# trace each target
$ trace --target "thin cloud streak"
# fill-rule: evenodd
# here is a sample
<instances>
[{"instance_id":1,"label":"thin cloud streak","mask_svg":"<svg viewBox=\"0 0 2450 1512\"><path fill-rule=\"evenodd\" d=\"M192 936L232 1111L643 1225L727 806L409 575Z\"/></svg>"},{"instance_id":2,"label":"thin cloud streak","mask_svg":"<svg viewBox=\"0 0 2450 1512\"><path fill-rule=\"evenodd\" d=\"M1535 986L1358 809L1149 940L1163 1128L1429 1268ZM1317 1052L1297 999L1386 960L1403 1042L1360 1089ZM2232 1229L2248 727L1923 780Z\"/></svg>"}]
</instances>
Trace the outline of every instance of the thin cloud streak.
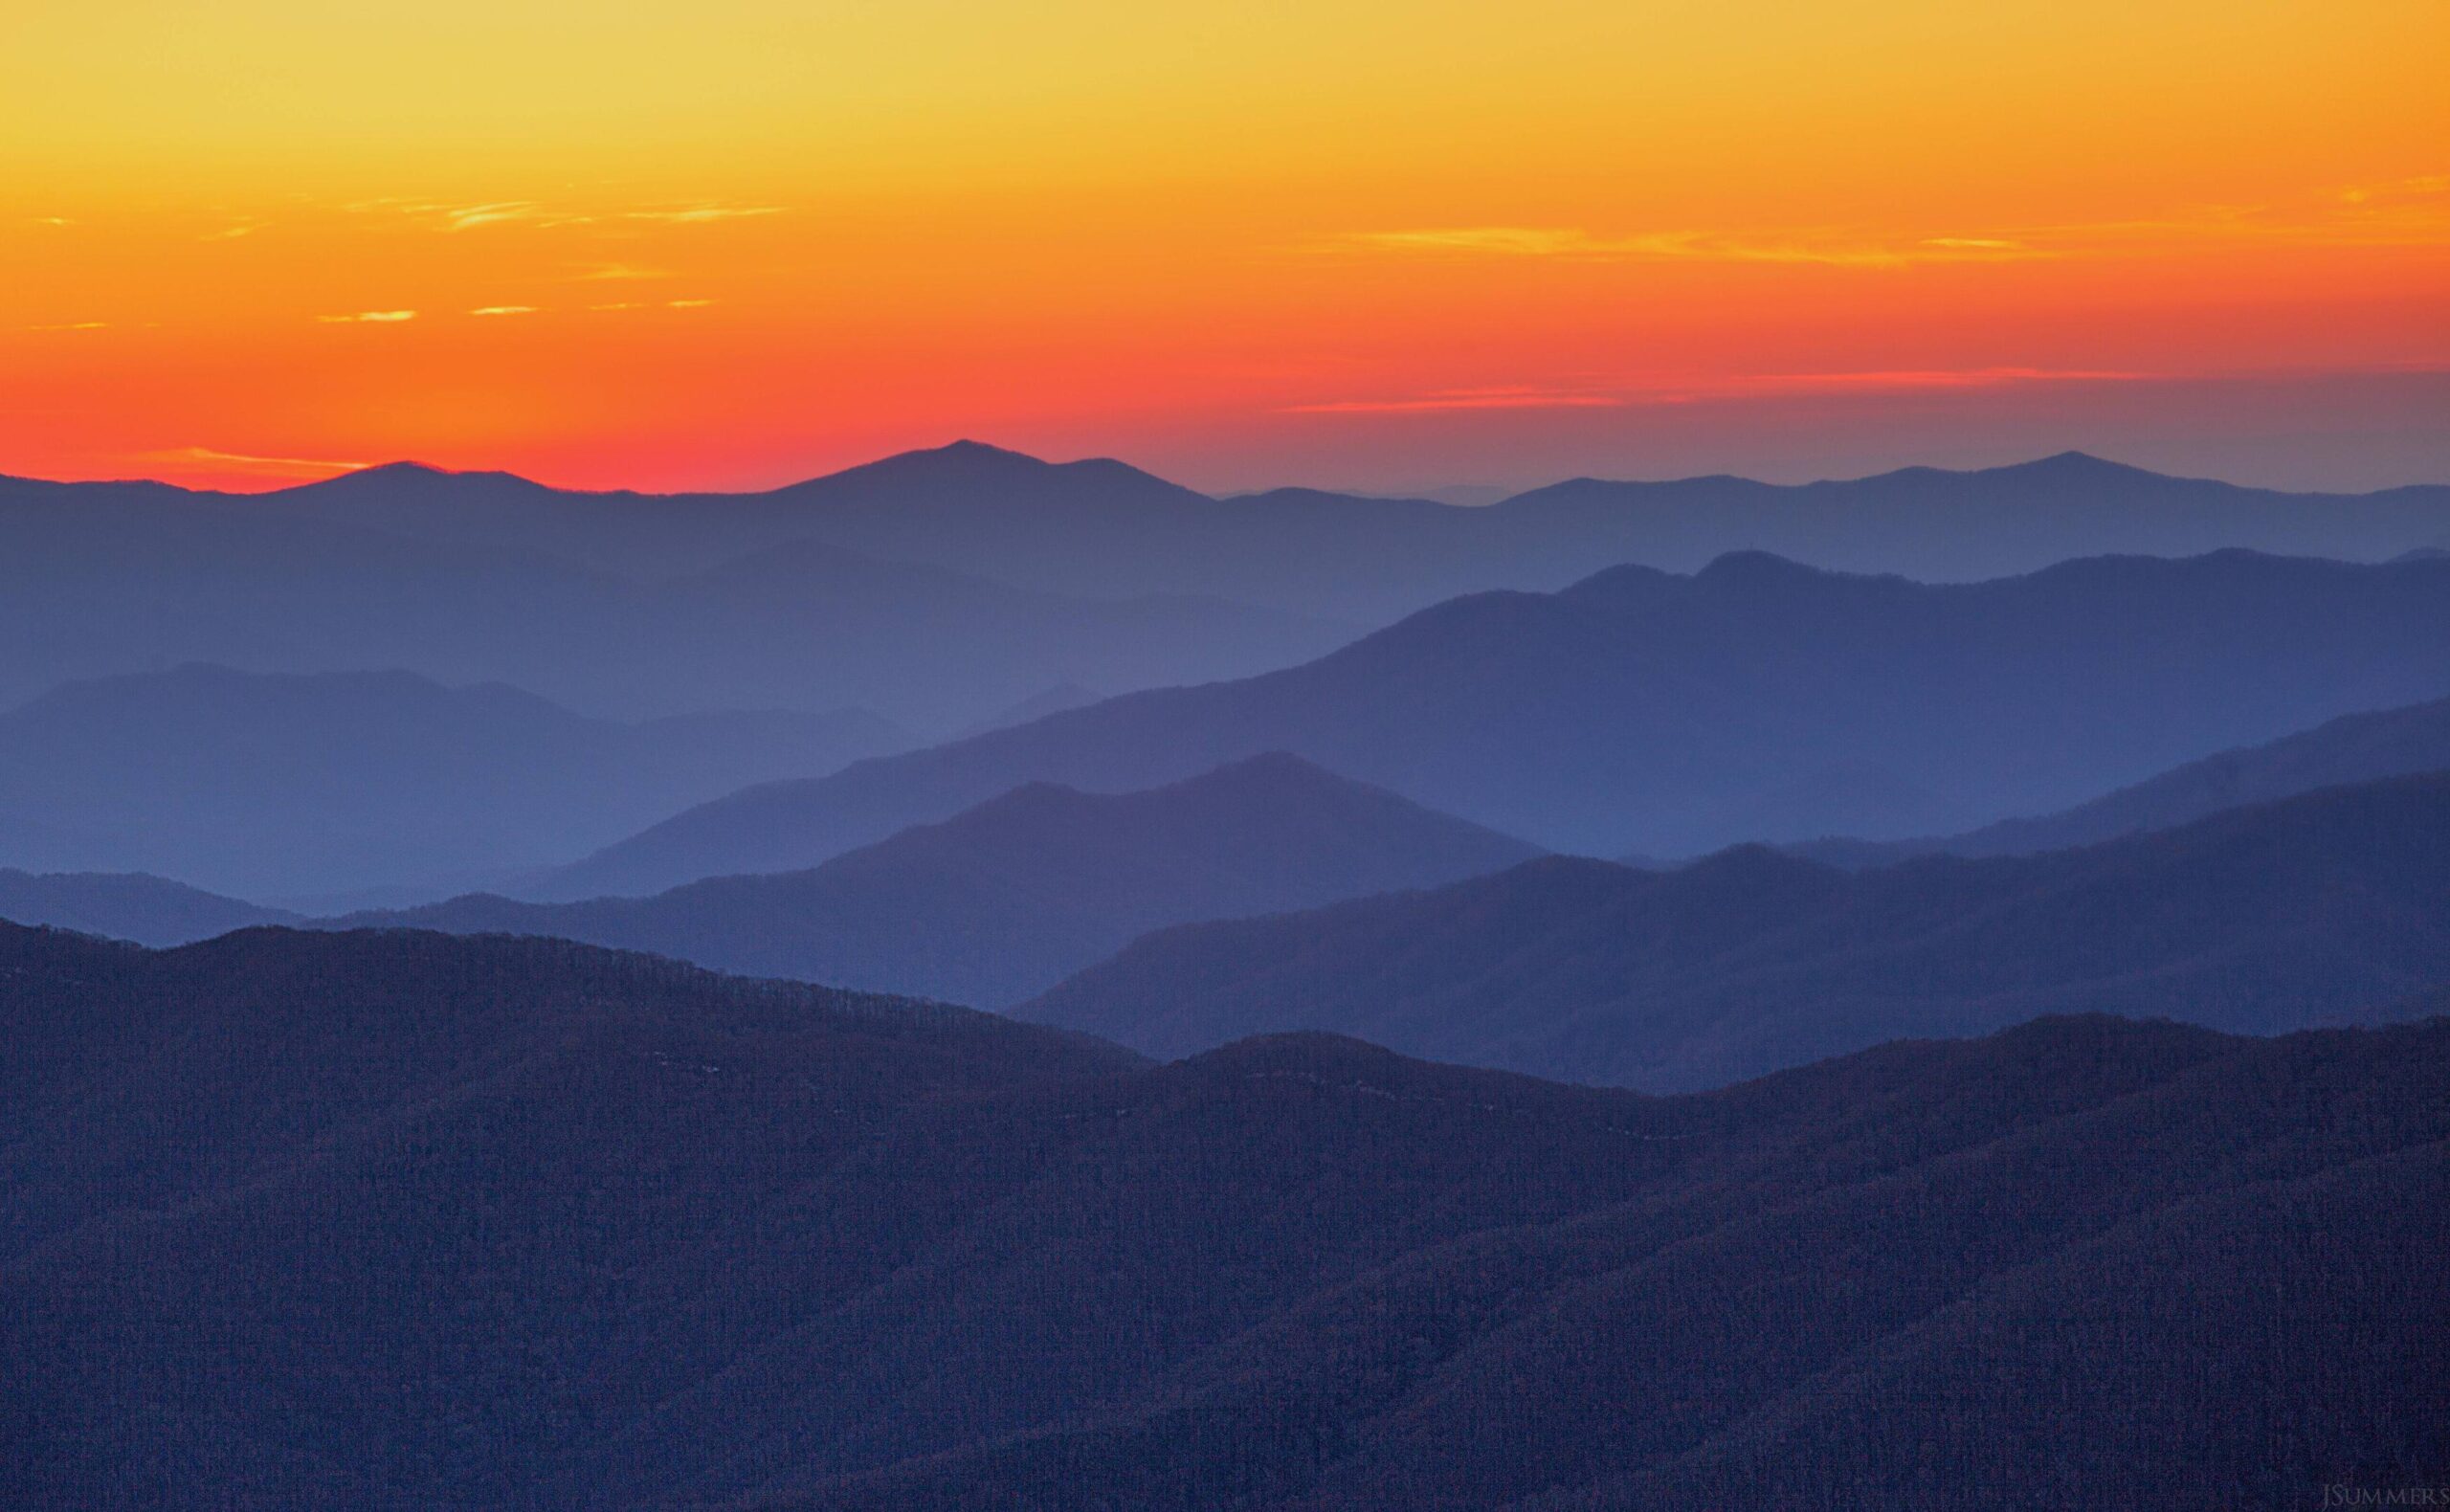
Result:
<instances>
[{"instance_id":1,"label":"thin cloud streak","mask_svg":"<svg viewBox=\"0 0 2450 1512\"><path fill-rule=\"evenodd\" d=\"M1684 261L1808 264L1876 269L1928 263L2012 261L2135 255L2224 242L2331 247L2450 246L2450 173L2351 186L2292 205L2195 203L2150 217L1997 228L1901 238L1873 234L1860 228L1800 228L1761 234L1677 230L1603 236L1573 227L1472 226L1353 232L1314 244L1312 250L1626 263Z\"/></svg>"},{"instance_id":2,"label":"thin cloud streak","mask_svg":"<svg viewBox=\"0 0 2450 1512\"><path fill-rule=\"evenodd\" d=\"M683 225L703 224L732 219L764 217L787 212L784 207L703 205L679 209L629 211L619 213L621 219Z\"/></svg>"},{"instance_id":3,"label":"thin cloud streak","mask_svg":"<svg viewBox=\"0 0 2450 1512\"><path fill-rule=\"evenodd\" d=\"M1615 395L1526 390L1455 390L1410 398L1329 401L1285 407L1280 413L1402 413L1445 411L1618 408L1628 401Z\"/></svg>"},{"instance_id":4,"label":"thin cloud streak","mask_svg":"<svg viewBox=\"0 0 2450 1512\"><path fill-rule=\"evenodd\" d=\"M382 310L348 314L317 316L318 322L326 323L400 323L417 319L418 312L414 310Z\"/></svg>"},{"instance_id":5,"label":"thin cloud streak","mask_svg":"<svg viewBox=\"0 0 2450 1512\"><path fill-rule=\"evenodd\" d=\"M330 477L366 469L377 464L369 462L271 456L234 453L199 446L191 446L171 451L146 455L155 459L211 463L248 471L284 476Z\"/></svg>"},{"instance_id":6,"label":"thin cloud streak","mask_svg":"<svg viewBox=\"0 0 2450 1512\"><path fill-rule=\"evenodd\" d=\"M426 201L360 201L347 208L361 211L390 211L424 221L442 233L457 233L490 227L515 225L536 230L638 223L688 226L786 213L785 206L706 203L618 209L595 212L559 209L532 200L515 200L454 206Z\"/></svg>"},{"instance_id":7,"label":"thin cloud streak","mask_svg":"<svg viewBox=\"0 0 2450 1512\"><path fill-rule=\"evenodd\" d=\"M1828 233L1799 233L1768 240L1687 231L1608 237L1576 229L1499 226L1423 229L1348 233L1330 242L1329 247L1388 252L1600 262L1699 261L1815 265L1870 268L1897 267L1916 263L2016 260L2059 256L2008 238L1945 236L1891 245Z\"/></svg>"},{"instance_id":8,"label":"thin cloud streak","mask_svg":"<svg viewBox=\"0 0 2450 1512\"><path fill-rule=\"evenodd\" d=\"M1444 390L1419 396L1323 401L1283 407L1277 412L1318 414L1395 414L1447 411L1620 408L1632 406L1671 406L1706 400L1810 394L1897 393L1987 389L2034 384L2141 382L2159 378L2159 374L2109 369L2056 369L2021 367L1996 367L1966 369L1913 369L1736 375L1723 378L1650 379L1606 389L1567 390L1520 388Z\"/></svg>"}]
</instances>

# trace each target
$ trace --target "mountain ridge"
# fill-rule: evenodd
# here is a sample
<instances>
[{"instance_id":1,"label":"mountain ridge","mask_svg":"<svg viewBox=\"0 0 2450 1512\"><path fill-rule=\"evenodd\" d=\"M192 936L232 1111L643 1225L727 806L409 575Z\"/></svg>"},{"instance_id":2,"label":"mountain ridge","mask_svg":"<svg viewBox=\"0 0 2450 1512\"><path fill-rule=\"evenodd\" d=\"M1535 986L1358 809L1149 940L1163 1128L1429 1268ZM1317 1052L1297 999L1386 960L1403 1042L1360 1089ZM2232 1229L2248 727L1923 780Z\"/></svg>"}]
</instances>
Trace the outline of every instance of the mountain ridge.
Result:
<instances>
[{"instance_id":1,"label":"mountain ridge","mask_svg":"<svg viewBox=\"0 0 2450 1512\"><path fill-rule=\"evenodd\" d=\"M2450 925L2438 904L2450 891L2450 773L2384 779L2214 814L2178 829L2040 856L1970 858L1935 855L1854 874L1761 846L1740 847L1669 873L1645 872L1586 858L1553 857L1439 889L1259 920L1177 926L1146 938L1014 1012L1170 1056L1262 1032L1326 1028L1435 1058L1671 1092L1718 1085L1891 1037L1978 1033L2037 1014L2101 1011L2173 1017L2228 1031L2265 1034L2346 1020L2450 979Z\"/></svg>"},{"instance_id":2,"label":"mountain ridge","mask_svg":"<svg viewBox=\"0 0 2450 1512\"><path fill-rule=\"evenodd\" d=\"M2271 739L2336 715L2440 696L2450 685L2450 562L2367 567L2227 551L2187 559L2097 558L1981 584L1924 585L1898 576L1831 573L1749 552L1687 577L1637 566L1608 568L1552 595L1498 589L1447 601L1298 667L1199 687L1147 690L805 782L746 789L669 819L555 874L540 896L648 892L705 875L794 869L1040 777L1097 791L1149 787L1271 747L1556 851L1687 855L1742 840L1793 841L1879 824L1896 836L1931 833L1937 812L1991 819L2041 808L2041 792L2069 804L2225 747Z\"/></svg>"},{"instance_id":3,"label":"mountain ridge","mask_svg":"<svg viewBox=\"0 0 2450 1512\"><path fill-rule=\"evenodd\" d=\"M709 878L649 897L540 904L479 895L389 914L359 914L321 923L337 928L374 925L563 937L607 946L643 949L722 969L998 1008L1030 996L1162 923L1272 912L1492 872L1535 854L1536 848L1350 781L1281 753L1262 754L1153 790L1094 795L1046 781L1024 784L937 824L915 827L806 871Z\"/></svg>"},{"instance_id":4,"label":"mountain ridge","mask_svg":"<svg viewBox=\"0 0 2450 1512\"><path fill-rule=\"evenodd\" d=\"M2450 1298L2425 1283L2450 1233L2450 1020L2254 1039L2099 1016L2045 1019L1975 1041L1895 1043L1716 1093L1661 1099L1432 1064L1322 1034L1254 1039L1170 1066L986 1015L754 982L549 942L258 930L167 953L0 927L0 1003L21 1053L0 1062L0 1263L8 1303L0 1493L12 1506L168 1512L202 1483L239 1486L267 1512L707 1504L931 1512L983 1506L1409 1510L1677 1503L1759 1480L1797 1504L1944 1509L2047 1484L2089 1504L2128 1504L2185 1474L2230 1504L2261 1504L2430 1454ZM2304 1448L2275 1459L2265 1422ZM2353 1231L2356 1264L2321 1239Z\"/></svg>"}]
</instances>

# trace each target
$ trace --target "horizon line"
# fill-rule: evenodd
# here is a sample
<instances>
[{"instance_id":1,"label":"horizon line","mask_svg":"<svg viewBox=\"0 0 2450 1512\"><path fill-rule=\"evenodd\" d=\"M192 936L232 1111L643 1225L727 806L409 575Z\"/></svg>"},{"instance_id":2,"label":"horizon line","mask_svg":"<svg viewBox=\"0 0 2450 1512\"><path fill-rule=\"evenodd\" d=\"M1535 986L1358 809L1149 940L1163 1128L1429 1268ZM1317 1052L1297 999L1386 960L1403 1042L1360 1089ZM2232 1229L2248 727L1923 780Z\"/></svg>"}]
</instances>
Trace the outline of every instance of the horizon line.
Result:
<instances>
[{"instance_id":1,"label":"horizon line","mask_svg":"<svg viewBox=\"0 0 2450 1512\"><path fill-rule=\"evenodd\" d=\"M2361 490L2280 488L2189 474L2168 473L2071 446L2014 461L1964 468L1912 462L1865 473L1823 476L1793 482L1775 482L1736 472L1719 471L1651 478L1574 475L1504 491L1483 504L1459 504L1416 493L1319 487L1297 483L1212 492L1180 483L1158 473L1107 454L1056 459L995 443L961 436L949 442L905 449L763 488L647 490L628 487L589 488L551 483L507 468L444 466L406 457L359 464L247 456L249 461L332 469L316 477L276 480L265 488L198 487L146 475L65 478L0 471L0 482L33 483L55 488L150 486L200 497L264 498L324 486L351 478L383 473L418 473L452 478L497 478L561 495L648 499L760 498L821 483L900 461L948 455L991 454L1051 469L1102 465L1123 467L1157 482L1218 501L1261 498L1280 492L1306 492L1349 499L1433 503L1451 508L1482 508L1577 484L1656 486L1732 482L1783 490L1858 483L1919 473L1964 477L2017 471L2054 463L2081 463L2181 482L2210 483L2251 491L2324 497L2364 497L2409 488L2450 486L2442 481L2410 482ZM157 455L204 458L243 456L194 446ZM1456 490L1504 487L1457 482L1434 486Z\"/></svg>"}]
</instances>

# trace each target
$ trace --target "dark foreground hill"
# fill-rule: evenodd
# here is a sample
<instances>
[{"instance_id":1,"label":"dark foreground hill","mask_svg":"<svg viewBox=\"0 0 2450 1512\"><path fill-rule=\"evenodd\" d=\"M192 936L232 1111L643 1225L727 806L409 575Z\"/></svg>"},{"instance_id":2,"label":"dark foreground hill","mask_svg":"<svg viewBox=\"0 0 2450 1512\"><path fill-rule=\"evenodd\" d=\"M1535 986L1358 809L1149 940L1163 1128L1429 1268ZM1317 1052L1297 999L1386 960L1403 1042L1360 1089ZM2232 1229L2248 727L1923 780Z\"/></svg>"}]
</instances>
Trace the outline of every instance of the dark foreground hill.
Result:
<instances>
[{"instance_id":1,"label":"dark foreground hill","mask_svg":"<svg viewBox=\"0 0 2450 1512\"><path fill-rule=\"evenodd\" d=\"M2450 562L2364 567L2233 552L2188 560L2098 559L2068 563L2026 577L1950 587L1831 574L1755 553L1726 557L1689 578L1622 567L1553 594L1491 593L1448 602L1306 665L1234 682L1141 693L935 748L857 765L829 778L752 789L679 815L553 877L547 897L649 892L704 876L796 869L1039 779L1107 792L1155 786L1262 750L1288 750L1338 772L1548 848L1597 855L1692 855L1741 841L1934 834L2074 803L2213 752L2286 735L2343 713L2408 703L2450 692Z\"/></svg>"},{"instance_id":2,"label":"dark foreground hill","mask_svg":"<svg viewBox=\"0 0 2450 1512\"><path fill-rule=\"evenodd\" d=\"M2327 790L2091 849L1981 860L1936 856L1853 874L1753 846L1667 873L1555 857L1447 888L1258 920L1189 925L1152 935L1017 1011L1025 1016L1092 1032L1165 1057L1261 1033L1313 1028L1349 1034L1430 1057L1662 1091L1710 1086L1904 1035L1974 1034L2047 1012L2096 1011L2176 1018L2258 1034L2346 1020L2450 978L2450 773Z\"/></svg>"},{"instance_id":3,"label":"dark foreground hill","mask_svg":"<svg viewBox=\"0 0 2450 1512\"><path fill-rule=\"evenodd\" d=\"M805 1508L1481 1509L1724 1504L1756 1490L1793 1506L2288 1505L2336 1483L2436 1484L2444 1466L2450 1299L2436 1276L2450 1231L2450 1022L2247 1041L2166 1024L2051 1019L1979 1042L1901 1044L1716 1094L1664 1100L1424 1064L1325 1035L1257 1040L1166 1068L1137 1069L1113 1050L976 1015L751 983L554 943L254 930L167 954L0 928L0 1501L16 1509L619 1509L725 1502Z\"/></svg>"},{"instance_id":4,"label":"dark foreground hill","mask_svg":"<svg viewBox=\"0 0 2450 1512\"><path fill-rule=\"evenodd\" d=\"M1158 790L1098 796L1042 783L1022 788L938 825L918 827L805 872L713 878L651 897L541 905L479 895L386 916L355 916L336 923L555 936L667 955L719 968L999 1008L1030 996L1165 924L1276 912L1490 873L1535 856L1537 848L1333 775L1289 755L1261 755Z\"/></svg>"},{"instance_id":5,"label":"dark foreground hill","mask_svg":"<svg viewBox=\"0 0 2450 1512\"><path fill-rule=\"evenodd\" d=\"M404 671L278 676L192 663L166 671L64 684L0 718L0 862L34 870L147 872L246 897L278 898L534 866L619 835L675 806L785 774L817 774L911 743L905 732L864 711L710 713L630 723L590 719L506 685L449 688Z\"/></svg>"},{"instance_id":6,"label":"dark foreground hill","mask_svg":"<svg viewBox=\"0 0 2450 1512\"><path fill-rule=\"evenodd\" d=\"M1873 865L1919 855L1995 856L2071 848L2143 832L2171 828L2219 811L2277 799L2328 787L2450 768L2450 699L2350 716L2261 745L2218 753L2054 814L2006 820L1958 835L1885 842L1833 839L1789 846L1792 853L1838 865Z\"/></svg>"}]
</instances>

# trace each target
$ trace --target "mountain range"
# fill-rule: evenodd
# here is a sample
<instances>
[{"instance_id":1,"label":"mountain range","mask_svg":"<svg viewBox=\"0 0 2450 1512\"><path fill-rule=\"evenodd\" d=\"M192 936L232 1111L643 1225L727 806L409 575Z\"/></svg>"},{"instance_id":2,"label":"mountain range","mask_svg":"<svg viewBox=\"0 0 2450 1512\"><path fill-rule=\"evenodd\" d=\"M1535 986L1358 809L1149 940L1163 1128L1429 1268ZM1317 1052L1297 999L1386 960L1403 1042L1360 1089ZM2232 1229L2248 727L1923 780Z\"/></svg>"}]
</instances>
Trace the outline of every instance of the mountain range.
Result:
<instances>
[{"instance_id":1,"label":"mountain range","mask_svg":"<svg viewBox=\"0 0 2450 1512\"><path fill-rule=\"evenodd\" d=\"M1954 582L2033 571L2068 557L2112 553L2184 555L2229 547L2372 561L2439 545L2450 523L2450 488L2411 487L2360 496L2297 495L2158 475L2074 454L1968 473L1925 468L1792 487L1717 477L1651 483L1575 479L1476 508L1290 488L1216 500L1109 459L1054 463L967 441L893 457L759 494L663 496L560 491L513 476L392 464L254 497L195 493L154 483L56 483L0 478L0 530L13 549L0 568L0 701L28 698L55 682L204 659L274 672L404 667L448 682L504 680L592 714L632 718L712 708L869 706L912 726L950 732L1060 680L1118 691L1246 675L1318 655L1358 633L1450 597L1496 588L1549 591L1621 562L1688 572L1731 550L1765 549L1825 567ZM756 569L721 569L782 550Z\"/></svg>"},{"instance_id":2,"label":"mountain range","mask_svg":"<svg viewBox=\"0 0 2450 1512\"><path fill-rule=\"evenodd\" d=\"M695 569L790 541L817 541L882 561L924 564L1065 595L1206 594L1335 620L1383 621L1450 596L1491 588L1558 589L1611 562L1690 571L1731 550L1761 548L1831 568L1957 581L2024 573L2070 557L2101 554L2192 555L2230 546L2371 561L2440 545L2450 514L2450 488L2417 486L2363 495L2295 494L2156 474L2072 452L2009 466L1965 471L1917 467L1860 478L1780 486L1723 476L1652 482L1574 478L1472 508L1292 487L1214 499L1109 458L1055 463L974 441L903 454L762 493L658 495L564 492L502 473L452 473L407 463L370 469L241 500L140 485L73 485L86 490L127 489L461 549L555 560L642 580Z\"/></svg>"},{"instance_id":3,"label":"mountain range","mask_svg":"<svg viewBox=\"0 0 2450 1512\"><path fill-rule=\"evenodd\" d=\"M450 689L407 672L270 676L193 663L169 670L66 684L0 716L0 826L14 818L2 858L27 870L149 872L239 897L274 899L527 867L591 848L672 809L764 778L834 769L853 759L907 746L907 733L866 712L704 714L629 723L590 719L501 684Z\"/></svg>"},{"instance_id":4,"label":"mountain range","mask_svg":"<svg viewBox=\"0 0 2450 1512\"><path fill-rule=\"evenodd\" d=\"M1689 576L1618 567L1554 594L1483 593L1444 603L1312 662L1237 681L1133 694L928 749L860 763L830 777L756 787L681 813L537 881L535 897L650 893L703 877L801 868L1037 780L1105 792L1159 786L1263 750L1288 750L1333 771L1556 851L1686 856L1740 841L1927 835L2074 803L2214 752L2273 739L2344 713L2405 704L2450 691L2450 561L2360 566L2228 552L2183 560L2098 557L1996 582L1939 586L1819 571L1757 552L1728 556Z\"/></svg>"},{"instance_id":5,"label":"mountain range","mask_svg":"<svg viewBox=\"0 0 2450 1512\"><path fill-rule=\"evenodd\" d=\"M0 868L0 920L22 925L46 926L159 947L188 944L256 925L305 923L303 916L205 891L146 874L61 873L38 874Z\"/></svg>"},{"instance_id":6,"label":"mountain range","mask_svg":"<svg viewBox=\"0 0 2450 1512\"><path fill-rule=\"evenodd\" d=\"M550 942L256 929L167 953L0 926L0 998L12 1034L0 1089L0 1500L16 1508L190 1508L199 1488L264 1511L738 1505L781 1508L1608 1508L1713 1502L1737 1484L1794 1505L2133 1504L2184 1487L2181 1504L2261 1505L2440 1461L2450 1294L2429 1283L2450 1232L2450 1022L2244 1040L2166 1023L2054 1017L1978 1041L1900 1043L1714 1094L1660 1099L1426 1064L1330 1035L1260 1038L1155 1069L1097 1042L962 1012L759 983Z\"/></svg>"},{"instance_id":7,"label":"mountain range","mask_svg":"<svg viewBox=\"0 0 2450 1512\"><path fill-rule=\"evenodd\" d=\"M149 672L198 659L263 672L315 673L400 668L450 684L502 681L591 715L629 720L735 709L868 707L922 731L949 733L1064 679L1113 690L1200 681L1290 664L1329 650L1366 627L1125 585L1090 596L1024 587L920 561L881 559L790 531L727 532L721 500L657 503L657 526L623 572L579 547L589 526L619 540L620 504L479 475L470 479L408 467L265 497L194 496L154 485L1 483L0 701L22 701L64 680ZM537 543L568 545L576 557L546 553Z\"/></svg>"},{"instance_id":8,"label":"mountain range","mask_svg":"<svg viewBox=\"0 0 2450 1512\"><path fill-rule=\"evenodd\" d=\"M2012 855L2070 848L2137 833L2171 828L2217 812L2327 788L2406 774L2450 769L2450 699L2344 717L2258 746L2220 752L2056 813L2006 820L1953 836L1879 842L1834 839L1787 846L1794 854L1838 865L1872 865L1932 853L1965 856Z\"/></svg>"},{"instance_id":9,"label":"mountain range","mask_svg":"<svg viewBox=\"0 0 2450 1512\"><path fill-rule=\"evenodd\" d=\"M915 827L804 872L704 879L654 897L535 905L497 896L466 897L393 914L361 914L333 922L340 927L377 925L550 936L665 955L722 969L998 1008L1028 998L1153 929L1174 923L1277 912L1490 873L1537 855L1536 848L1335 776L1289 755L1260 755L1157 790L1097 796L1044 783L1023 786L940 824Z\"/></svg>"},{"instance_id":10,"label":"mountain range","mask_svg":"<svg viewBox=\"0 0 2450 1512\"><path fill-rule=\"evenodd\" d=\"M1152 935L1015 1011L1024 1017L1082 1030L1169 1059L1258 1034L1307 1029L1342 1033L1432 1058L1660 1091L1706 1088L1896 1037L1972 1035L2046 1013L2114 1012L2260 1034L2360 1019L2450 976L2450 772L2335 789L2219 814L2175 830L2041 856L1971 859L1937 856L1854 874L1750 845L1666 873L1561 856L1440 888L1262 919L1187 925Z\"/></svg>"}]
</instances>

